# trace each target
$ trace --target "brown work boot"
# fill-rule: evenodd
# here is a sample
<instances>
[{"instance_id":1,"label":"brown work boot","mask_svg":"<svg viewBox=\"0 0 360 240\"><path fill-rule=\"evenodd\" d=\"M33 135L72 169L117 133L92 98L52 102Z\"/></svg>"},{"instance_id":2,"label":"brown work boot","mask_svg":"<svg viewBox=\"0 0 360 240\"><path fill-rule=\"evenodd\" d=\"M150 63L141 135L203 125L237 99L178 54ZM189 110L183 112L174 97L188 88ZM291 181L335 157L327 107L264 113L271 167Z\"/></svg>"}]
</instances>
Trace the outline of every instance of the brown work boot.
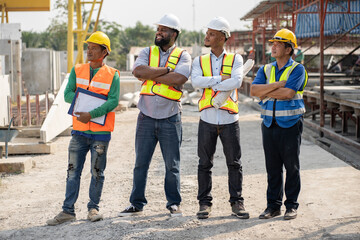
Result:
<instances>
[{"instance_id":1,"label":"brown work boot","mask_svg":"<svg viewBox=\"0 0 360 240\"><path fill-rule=\"evenodd\" d=\"M200 205L200 208L198 212L197 213L197 218L200 219L206 219L210 216L211 210L211 206L205 205Z\"/></svg>"},{"instance_id":2,"label":"brown work boot","mask_svg":"<svg viewBox=\"0 0 360 240\"><path fill-rule=\"evenodd\" d=\"M232 215L237 217L241 219L248 219L249 217L249 212L246 211L242 202L233 202L235 203L231 203L232 211Z\"/></svg>"},{"instance_id":3,"label":"brown work boot","mask_svg":"<svg viewBox=\"0 0 360 240\"><path fill-rule=\"evenodd\" d=\"M76 220L76 219L75 215L73 215L66 213L62 211L52 219L49 220L45 223L50 226L54 226L67 222L71 222Z\"/></svg>"},{"instance_id":4,"label":"brown work boot","mask_svg":"<svg viewBox=\"0 0 360 240\"><path fill-rule=\"evenodd\" d=\"M284 220L288 220L295 219L297 216L297 210L293 208L288 208L290 209L287 209L284 215Z\"/></svg>"},{"instance_id":5,"label":"brown work boot","mask_svg":"<svg viewBox=\"0 0 360 240\"><path fill-rule=\"evenodd\" d=\"M98 213L100 212L94 208L93 208L89 210L87 218L89 220L92 222L103 220L103 215Z\"/></svg>"}]
</instances>

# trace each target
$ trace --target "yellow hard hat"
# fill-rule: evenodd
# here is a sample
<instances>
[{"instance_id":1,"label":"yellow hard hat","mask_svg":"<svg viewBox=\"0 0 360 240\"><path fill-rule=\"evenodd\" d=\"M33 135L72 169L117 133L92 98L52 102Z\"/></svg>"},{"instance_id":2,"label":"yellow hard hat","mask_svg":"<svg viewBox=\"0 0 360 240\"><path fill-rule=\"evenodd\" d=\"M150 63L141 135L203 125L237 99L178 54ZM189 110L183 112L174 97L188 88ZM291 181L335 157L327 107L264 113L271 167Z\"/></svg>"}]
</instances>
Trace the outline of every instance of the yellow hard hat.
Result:
<instances>
[{"instance_id":1,"label":"yellow hard hat","mask_svg":"<svg viewBox=\"0 0 360 240\"><path fill-rule=\"evenodd\" d=\"M97 32L92 33L89 38L85 41L83 42L88 43L90 43L89 42L101 45L105 47L110 55L111 50L110 45L110 40L106 34L100 31L95 31Z\"/></svg>"},{"instance_id":2,"label":"yellow hard hat","mask_svg":"<svg viewBox=\"0 0 360 240\"><path fill-rule=\"evenodd\" d=\"M281 29L275 34L273 38L268 41L272 42L276 41L281 42L287 42L292 44L294 48L296 48L298 47L296 38L295 34L291 31L287 29Z\"/></svg>"}]
</instances>

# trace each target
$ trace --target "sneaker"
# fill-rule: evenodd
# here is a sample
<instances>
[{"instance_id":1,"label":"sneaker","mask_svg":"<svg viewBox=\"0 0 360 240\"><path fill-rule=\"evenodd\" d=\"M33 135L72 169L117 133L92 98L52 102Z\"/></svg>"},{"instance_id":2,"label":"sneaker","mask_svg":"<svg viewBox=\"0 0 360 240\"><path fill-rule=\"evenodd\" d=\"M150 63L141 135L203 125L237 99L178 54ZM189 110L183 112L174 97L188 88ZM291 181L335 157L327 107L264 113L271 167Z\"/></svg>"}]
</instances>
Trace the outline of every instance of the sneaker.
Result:
<instances>
[{"instance_id":1,"label":"sneaker","mask_svg":"<svg viewBox=\"0 0 360 240\"><path fill-rule=\"evenodd\" d=\"M235 202L231 204L232 210L232 215L237 217L241 219L248 219L249 217L249 212L246 211L242 202Z\"/></svg>"},{"instance_id":2,"label":"sneaker","mask_svg":"<svg viewBox=\"0 0 360 240\"><path fill-rule=\"evenodd\" d=\"M168 208L170 212L170 216L173 217L175 217L182 216L182 212L179 205L174 205L176 204L172 205Z\"/></svg>"},{"instance_id":3,"label":"sneaker","mask_svg":"<svg viewBox=\"0 0 360 240\"><path fill-rule=\"evenodd\" d=\"M89 220L92 222L103 220L103 215L98 213L100 212L94 208L93 208L89 210L87 218Z\"/></svg>"},{"instance_id":4,"label":"sneaker","mask_svg":"<svg viewBox=\"0 0 360 240\"><path fill-rule=\"evenodd\" d=\"M76 220L76 219L75 215L73 215L66 213L62 211L52 219L49 220L45 223L50 226L54 226L67 222L71 222Z\"/></svg>"},{"instance_id":5,"label":"sneaker","mask_svg":"<svg viewBox=\"0 0 360 240\"><path fill-rule=\"evenodd\" d=\"M281 213L280 209L273 209L268 207L268 208L265 209L264 212L260 214L259 219L269 219L280 215Z\"/></svg>"},{"instance_id":6,"label":"sneaker","mask_svg":"<svg viewBox=\"0 0 360 240\"><path fill-rule=\"evenodd\" d=\"M141 210L137 208L131 204L131 205L121 212L119 213L119 217L132 216L141 214L143 210Z\"/></svg>"},{"instance_id":7,"label":"sneaker","mask_svg":"<svg viewBox=\"0 0 360 240\"><path fill-rule=\"evenodd\" d=\"M297 210L293 208L288 208L290 209L287 209L284 215L284 220L288 220L295 219L297 216Z\"/></svg>"},{"instance_id":8,"label":"sneaker","mask_svg":"<svg viewBox=\"0 0 360 240\"><path fill-rule=\"evenodd\" d=\"M197 218L200 219L206 219L210 216L211 210L211 206L205 205L200 205L200 208L196 215L197 215Z\"/></svg>"}]
</instances>

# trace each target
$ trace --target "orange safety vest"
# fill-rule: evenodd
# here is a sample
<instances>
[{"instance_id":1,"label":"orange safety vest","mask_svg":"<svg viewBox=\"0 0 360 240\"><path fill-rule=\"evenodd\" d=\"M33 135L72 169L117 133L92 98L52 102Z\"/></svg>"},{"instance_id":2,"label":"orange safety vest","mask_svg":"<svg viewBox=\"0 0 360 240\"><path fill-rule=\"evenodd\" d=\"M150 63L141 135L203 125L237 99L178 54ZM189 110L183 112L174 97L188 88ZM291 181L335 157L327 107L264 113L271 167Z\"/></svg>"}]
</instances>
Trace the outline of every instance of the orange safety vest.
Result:
<instances>
[{"instance_id":1,"label":"orange safety vest","mask_svg":"<svg viewBox=\"0 0 360 240\"><path fill-rule=\"evenodd\" d=\"M148 95L152 96L156 95L175 101L180 101L182 95L182 91L170 86L150 80L147 80L143 82L140 93L142 95ZM165 67L170 67L174 70L180 58L183 51L181 48L175 47L168 57ZM160 63L160 50L158 46L151 46L149 56L149 66L154 67L159 67Z\"/></svg>"},{"instance_id":2,"label":"orange safety vest","mask_svg":"<svg viewBox=\"0 0 360 240\"><path fill-rule=\"evenodd\" d=\"M104 64L93 77L90 82L90 63L85 64L79 64L75 65L76 81L76 87L78 87L89 90L89 91L107 96L110 90L113 79L116 72L120 75L119 71ZM115 112L109 112L107 114L104 126L90 121L85 124L79 121L73 115L73 129L79 131L89 131L97 132L101 131L112 132L114 128L115 118Z\"/></svg>"},{"instance_id":3,"label":"orange safety vest","mask_svg":"<svg viewBox=\"0 0 360 240\"><path fill-rule=\"evenodd\" d=\"M210 88L205 88L201 97L198 103L199 107L199 111L209 108L213 107L212 102L213 104L213 99L220 91L215 92ZM231 53L224 55L221 70L220 75L231 75L233 65L235 58L235 54ZM231 114L238 114L238 103L237 105L238 96L237 89L235 89L235 95L235 100L230 96L226 101L220 108L220 109L228 111ZM207 54L200 57L200 64L203 72L203 76L213 76L212 72L211 59L210 54Z\"/></svg>"}]
</instances>

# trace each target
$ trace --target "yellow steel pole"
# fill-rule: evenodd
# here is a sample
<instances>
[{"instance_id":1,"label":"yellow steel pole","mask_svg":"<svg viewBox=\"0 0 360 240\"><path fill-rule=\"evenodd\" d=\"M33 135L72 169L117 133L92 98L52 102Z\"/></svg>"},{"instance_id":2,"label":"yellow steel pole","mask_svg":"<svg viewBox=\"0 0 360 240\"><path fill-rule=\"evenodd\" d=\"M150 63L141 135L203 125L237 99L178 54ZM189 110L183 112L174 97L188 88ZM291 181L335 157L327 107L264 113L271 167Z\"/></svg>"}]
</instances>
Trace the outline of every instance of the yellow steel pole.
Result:
<instances>
[{"instance_id":1,"label":"yellow steel pole","mask_svg":"<svg viewBox=\"0 0 360 240\"><path fill-rule=\"evenodd\" d=\"M4 23L5 11L5 4L3 3L1 3L2 16L1 17L1 23Z\"/></svg>"},{"instance_id":2,"label":"yellow steel pole","mask_svg":"<svg viewBox=\"0 0 360 240\"><path fill-rule=\"evenodd\" d=\"M96 21L94 27L94 31L98 30L97 29L97 27L99 19L100 13L102 8L103 0L100 0L102 1L98 4L100 4L98 12Z\"/></svg>"},{"instance_id":3,"label":"yellow steel pole","mask_svg":"<svg viewBox=\"0 0 360 240\"><path fill-rule=\"evenodd\" d=\"M78 33L77 31L77 48L78 52L77 54L76 63L82 63L84 62L83 49L83 45L82 36L84 33L84 31L79 31ZM80 0L76 0L76 4L77 22L77 29L80 30L80 29L82 30L82 17L81 8L81 4Z\"/></svg>"},{"instance_id":4,"label":"yellow steel pole","mask_svg":"<svg viewBox=\"0 0 360 240\"><path fill-rule=\"evenodd\" d=\"M88 32L88 30L91 20L92 15L96 1L97 0L93 0L95 1L91 2L92 4L91 10L90 10L86 26L84 30L78 32L81 33L80 42L78 38L78 49L82 49L83 52L83 40L84 42ZM80 63L80 57L79 52L76 59L76 63ZM82 29L82 27L77 29ZM84 4L84 2L81 3ZM83 54L81 53L80 53L81 55Z\"/></svg>"},{"instance_id":5,"label":"yellow steel pole","mask_svg":"<svg viewBox=\"0 0 360 240\"><path fill-rule=\"evenodd\" d=\"M67 68L67 69L68 74L71 70L73 66L73 62L74 46L73 27L73 20L74 4L73 0L68 0L68 24L67 43L67 63L68 61Z\"/></svg>"},{"instance_id":6,"label":"yellow steel pole","mask_svg":"<svg viewBox=\"0 0 360 240\"><path fill-rule=\"evenodd\" d=\"M89 13L89 15L86 26L85 31L86 35L85 33L82 37L84 42L87 32L88 34L88 29L90 24L93 11L95 6L96 0L94 0L92 3L92 5L91 9Z\"/></svg>"},{"instance_id":7,"label":"yellow steel pole","mask_svg":"<svg viewBox=\"0 0 360 240\"><path fill-rule=\"evenodd\" d=\"M8 11L6 7L6 6L5 2L3 8L4 9L6 18L6 23L9 23L8 15Z\"/></svg>"}]
</instances>

